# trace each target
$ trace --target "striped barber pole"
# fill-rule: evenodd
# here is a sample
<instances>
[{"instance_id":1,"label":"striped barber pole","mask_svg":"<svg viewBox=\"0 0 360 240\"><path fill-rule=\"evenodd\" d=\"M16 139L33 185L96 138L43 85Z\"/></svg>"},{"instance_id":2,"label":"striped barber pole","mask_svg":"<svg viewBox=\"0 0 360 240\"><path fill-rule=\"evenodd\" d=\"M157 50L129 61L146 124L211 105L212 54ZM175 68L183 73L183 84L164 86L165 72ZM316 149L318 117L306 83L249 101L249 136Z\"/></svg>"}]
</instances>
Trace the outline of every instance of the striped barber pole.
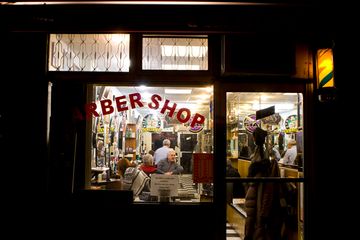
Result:
<instances>
[{"instance_id":1,"label":"striped barber pole","mask_svg":"<svg viewBox=\"0 0 360 240\"><path fill-rule=\"evenodd\" d=\"M333 68L334 70L333 59L333 54L332 49L320 49L317 51L318 81L318 86L319 88L328 87L334 87L334 75Z\"/></svg>"}]
</instances>

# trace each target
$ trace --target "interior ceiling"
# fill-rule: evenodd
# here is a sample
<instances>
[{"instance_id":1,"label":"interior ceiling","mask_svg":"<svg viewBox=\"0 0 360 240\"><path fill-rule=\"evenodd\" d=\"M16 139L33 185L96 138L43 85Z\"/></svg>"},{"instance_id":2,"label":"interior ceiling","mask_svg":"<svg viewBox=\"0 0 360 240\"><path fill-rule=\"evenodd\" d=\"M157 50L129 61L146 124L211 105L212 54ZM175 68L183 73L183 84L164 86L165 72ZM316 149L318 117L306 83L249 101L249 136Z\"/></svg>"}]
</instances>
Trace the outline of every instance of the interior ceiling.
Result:
<instances>
[{"instance_id":1,"label":"interior ceiling","mask_svg":"<svg viewBox=\"0 0 360 240\"><path fill-rule=\"evenodd\" d=\"M205 115L209 113L210 107L210 102L212 98L212 90L209 92L209 88L189 87L144 87L140 86L132 87L121 87L114 86L110 87L106 87L103 92L102 98L110 98L109 93L115 97L125 95L128 100L128 95L134 93L140 93L144 103L149 102L150 97L155 94L160 95L163 99L157 111L159 112L163 105L166 98L170 101L170 106L175 103L177 104L177 109L184 108L188 108L192 112L192 116L195 112ZM229 107L234 106L239 106L242 113L247 114L253 113L254 107L250 109L248 108L254 104L258 104L259 109L265 108L264 106L272 105L277 105L277 112L281 112L285 110L278 109L280 105L288 104L292 104L294 109L298 103L302 101L302 95L295 93L284 93L240 92L229 92L227 95L227 100ZM143 117L150 113L154 112L153 110L147 107L137 107L136 111ZM169 94L165 93L165 89L187 90L191 90L191 93L187 94Z\"/></svg>"},{"instance_id":2,"label":"interior ceiling","mask_svg":"<svg viewBox=\"0 0 360 240\"><path fill-rule=\"evenodd\" d=\"M244 92L240 93L236 92L238 93L228 93L227 98L229 102L244 103L242 104L259 103L273 104L286 103L297 103L299 99L298 98L298 94L296 93L262 93L258 92L254 93ZM301 97L301 93L299 96Z\"/></svg>"},{"instance_id":3,"label":"interior ceiling","mask_svg":"<svg viewBox=\"0 0 360 240\"><path fill-rule=\"evenodd\" d=\"M294 93L276 93L272 92L267 93L263 92L238 92L234 93L230 91L227 95L227 115L234 115L247 116L253 114L258 110L268 108L274 105L275 109L275 112L280 114L284 113L288 113L297 109L300 105L302 101L302 94Z\"/></svg>"}]
</instances>

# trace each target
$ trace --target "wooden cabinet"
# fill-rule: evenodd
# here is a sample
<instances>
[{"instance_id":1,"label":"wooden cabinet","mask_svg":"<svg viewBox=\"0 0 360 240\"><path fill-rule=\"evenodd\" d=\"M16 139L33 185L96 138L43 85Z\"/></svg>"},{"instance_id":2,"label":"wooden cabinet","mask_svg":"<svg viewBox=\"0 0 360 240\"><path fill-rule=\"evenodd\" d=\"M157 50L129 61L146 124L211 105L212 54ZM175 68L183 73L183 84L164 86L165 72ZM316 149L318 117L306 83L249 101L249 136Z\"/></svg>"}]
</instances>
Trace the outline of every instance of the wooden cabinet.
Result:
<instances>
[{"instance_id":1,"label":"wooden cabinet","mask_svg":"<svg viewBox=\"0 0 360 240\"><path fill-rule=\"evenodd\" d=\"M136 124L127 124L125 132L125 156L131 154L132 156L132 160L135 160L136 158Z\"/></svg>"}]
</instances>

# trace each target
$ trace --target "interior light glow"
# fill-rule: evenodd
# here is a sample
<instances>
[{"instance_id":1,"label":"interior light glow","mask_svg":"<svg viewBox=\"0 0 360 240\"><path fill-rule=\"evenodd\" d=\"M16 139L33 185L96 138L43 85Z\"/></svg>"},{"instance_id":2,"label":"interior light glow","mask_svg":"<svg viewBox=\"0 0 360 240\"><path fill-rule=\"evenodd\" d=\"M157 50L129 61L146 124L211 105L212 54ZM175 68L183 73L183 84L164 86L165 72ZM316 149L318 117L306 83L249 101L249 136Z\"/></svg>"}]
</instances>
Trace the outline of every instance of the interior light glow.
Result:
<instances>
[{"instance_id":1,"label":"interior light glow","mask_svg":"<svg viewBox=\"0 0 360 240\"><path fill-rule=\"evenodd\" d=\"M202 95L197 95L197 98L202 99L200 100L205 100L210 98L210 95L206 94L200 94Z\"/></svg>"},{"instance_id":2,"label":"interior light glow","mask_svg":"<svg viewBox=\"0 0 360 240\"><path fill-rule=\"evenodd\" d=\"M165 94L191 94L192 90L193 89L165 89Z\"/></svg>"},{"instance_id":3,"label":"interior light glow","mask_svg":"<svg viewBox=\"0 0 360 240\"><path fill-rule=\"evenodd\" d=\"M161 48L162 56L171 57L176 55L177 56L183 57L187 56L194 57L205 57L207 53L207 47L205 46L184 46L166 45L162 45Z\"/></svg>"},{"instance_id":4,"label":"interior light glow","mask_svg":"<svg viewBox=\"0 0 360 240\"><path fill-rule=\"evenodd\" d=\"M317 52L317 62L318 82L318 86L319 88L328 87L334 87L334 75L333 54L332 49L319 49Z\"/></svg>"},{"instance_id":5,"label":"interior light glow","mask_svg":"<svg viewBox=\"0 0 360 240\"><path fill-rule=\"evenodd\" d=\"M200 70L200 66L198 65L188 64L190 65L180 64L162 64L162 69L165 70Z\"/></svg>"},{"instance_id":6,"label":"interior light glow","mask_svg":"<svg viewBox=\"0 0 360 240\"><path fill-rule=\"evenodd\" d=\"M207 87L206 90L208 93L212 93L213 91L213 87L211 86L209 87Z\"/></svg>"},{"instance_id":7,"label":"interior light glow","mask_svg":"<svg viewBox=\"0 0 360 240\"><path fill-rule=\"evenodd\" d=\"M275 106L275 111L282 110L291 110L295 109L294 106L294 104L288 103L271 104L267 103L264 104L254 103L252 106L253 109L256 110L264 109L273 106Z\"/></svg>"}]
</instances>

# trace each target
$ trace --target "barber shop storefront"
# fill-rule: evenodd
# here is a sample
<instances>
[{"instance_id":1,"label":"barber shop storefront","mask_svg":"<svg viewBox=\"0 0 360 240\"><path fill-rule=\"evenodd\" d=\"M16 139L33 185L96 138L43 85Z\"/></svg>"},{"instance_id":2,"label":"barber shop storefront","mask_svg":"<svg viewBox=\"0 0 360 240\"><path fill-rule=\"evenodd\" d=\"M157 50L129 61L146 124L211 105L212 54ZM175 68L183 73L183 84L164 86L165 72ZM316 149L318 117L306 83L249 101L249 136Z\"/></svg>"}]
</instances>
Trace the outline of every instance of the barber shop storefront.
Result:
<instances>
[{"instance_id":1,"label":"barber shop storefront","mask_svg":"<svg viewBox=\"0 0 360 240\"><path fill-rule=\"evenodd\" d=\"M75 161L84 161L80 164L76 162L72 186L75 192L91 191L95 196L98 191L120 191L132 194L128 203L141 209L145 205L161 212L164 204L170 205L175 213L180 208L194 208L194 212L204 209L208 212L222 214L223 228L227 223L242 240L245 235L245 222L247 217L245 209L245 190L248 184L272 184L284 186L284 217L281 222L282 235L290 239L303 239L304 209L303 163L304 143L303 133L306 129L304 125L306 84L298 79L280 77L284 83L272 78L271 84L250 77L229 80L225 77L212 75L216 59L210 59L216 50L221 51L214 43L225 44L224 56L231 58L237 52L241 55L245 42L237 41L247 39L238 36L224 35L122 34L50 34L49 57L49 76L55 77L51 84L53 91L57 91L57 85L65 84L55 78L65 72L95 72L101 79L81 84L87 91L76 96L81 104L72 107L75 112L83 112L83 119L74 119L85 127L74 131L74 144L77 155ZM290 162L279 163L281 174L277 176L276 183L265 178L264 183L254 183L247 179L251 157L255 150L253 133L257 127L269 132L265 146L271 161L284 161L289 141L296 141L296 151ZM273 64L284 73L291 73L291 60L302 51L278 38L277 49L266 54L280 54ZM169 140L170 145L165 147L175 151L175 162L183 169L176 174L166 175L167 169L162 169L158 157L158 151L163 148L164 140ZM145 156L154 151L152 166L158 170L146 175L140 170L148 164ZM226 164L228 160L242 178L226 180ZM140 63L139 71L130 76L131 62ZM217 208L217 201L226 201L226 209ZM133 61L131 52L132 47L142 53L135 56ZM217 184L214 180L220 176L226 187ZM53 109L65 107L63 99ZM272 149L279 151L280 157L276 159ZM235 50L228 54L226 43ZM102 79L102 72L109 73L106 80ZM78 144L82 136L85 144ZM140 44L131 47L131 41ZM94 76L88 75L87 82ZM244 194L237 194L243 188ZM58 113L54 111L55 120Z\"/></svg>"},{"instance_id":2,"label":"barber shop storefront","mask_svg":"<svg viewBox=\"0 0 360 240\"><path fill-rule=\"evenodd\" d=\"M249 232L251 221L266 221L278 239L300 240L309 239L311 226L307 225L311 205L310 196L314 159L314 103L319 101L315 95L316 87L334 87L334 77L328 74L334 70L317 66L326 55L332 60L332 50L319 45L313 35L295 30L295 25L310 21L304 16L312 16L314 9L307 7L247 4L221 4L216 5L151 5L143 4L55 5L4 6L9 13L25 13L14 25L9 24L8 41L21 42L18 36L37 39L28 47L37 46L38 52L33 64L41 82L37 83L46 99L42 104L48 150L46 162L46 195L55 196L51 200L64 207L55 213L74 217L70 221L87 222L87 217L100 224L106 220L106 229L115 229L120 226L143 236L152 231L166 235L173 234L184 239L243 239ZM261 144L264 153L258 160L266 159L273 168L260 177L254 173L253 166ZM256 196L252 198L258 207L255 216L249 215L248 191L255 188ZM266 135L260 145L255 129L261 129ZM28 26L23 25L27 18L33 19ZM298 17L289 17L293 10ZM286 17L286 24L278 19ZM273 194L268 194L269 185Z\"/></svg>"}]
</instances>

